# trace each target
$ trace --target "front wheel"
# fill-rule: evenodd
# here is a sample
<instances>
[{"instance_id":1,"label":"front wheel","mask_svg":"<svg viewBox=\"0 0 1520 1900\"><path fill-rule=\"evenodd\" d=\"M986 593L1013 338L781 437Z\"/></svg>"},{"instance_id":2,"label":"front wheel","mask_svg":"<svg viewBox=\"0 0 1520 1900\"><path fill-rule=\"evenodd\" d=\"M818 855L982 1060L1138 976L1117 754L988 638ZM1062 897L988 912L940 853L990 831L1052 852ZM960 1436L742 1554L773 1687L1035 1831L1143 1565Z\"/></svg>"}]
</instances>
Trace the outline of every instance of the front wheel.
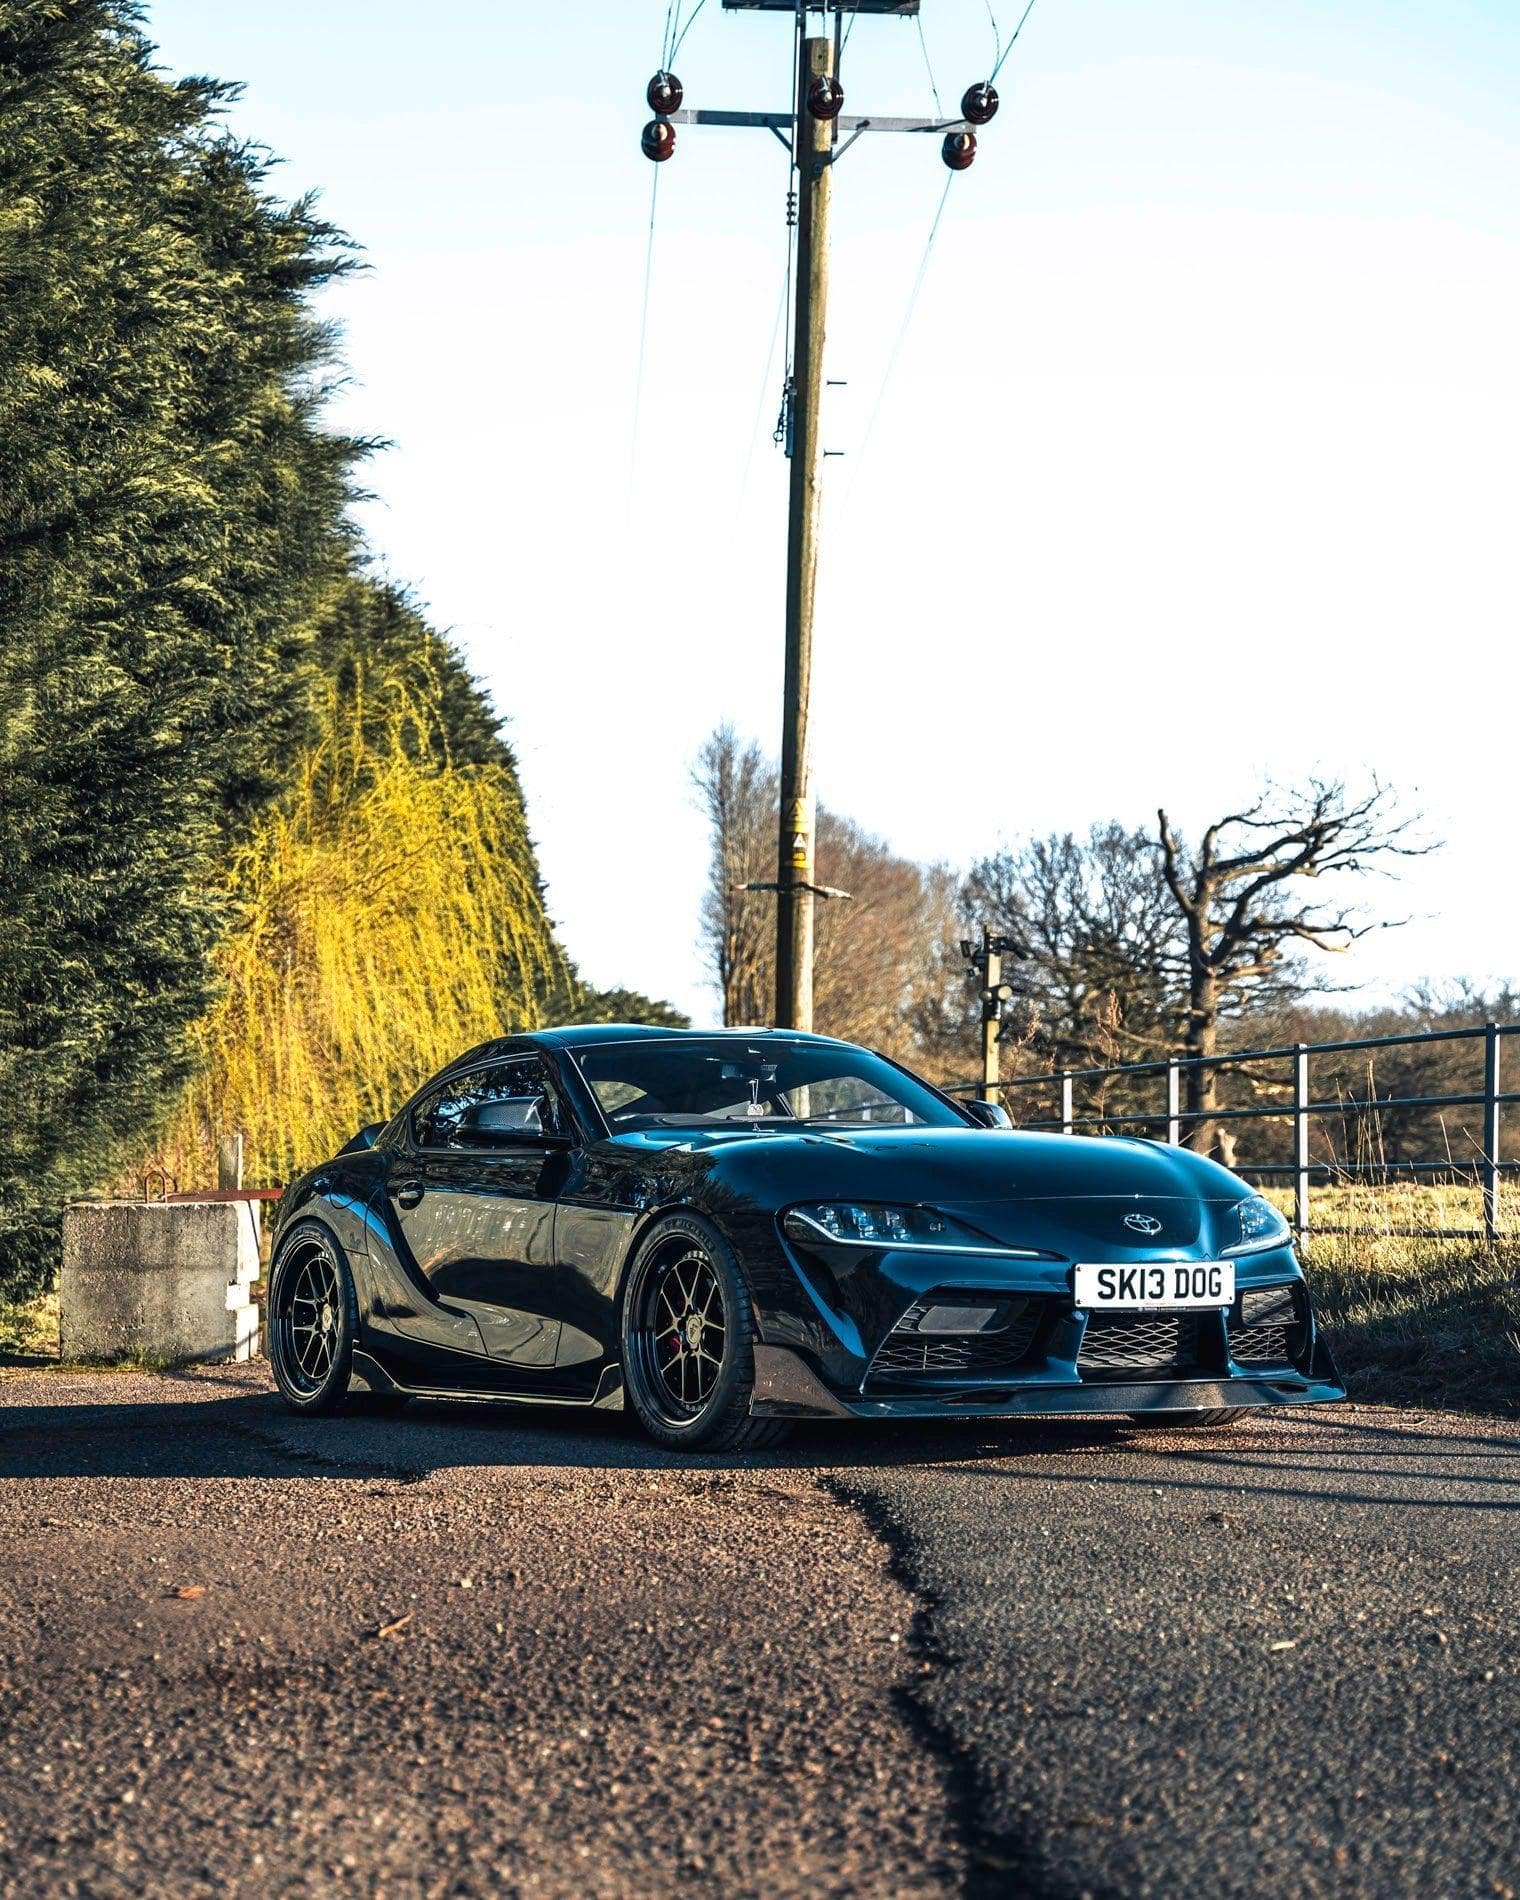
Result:
<instances>
[{"instance_id":1,"label":"front wheel","mask_svg":"<svg viewBox=\"0 0 1520 1900\"><path fill-rule=\"evenodd\" d=\"M1194 1411L1178 1411L1172 1410L1130 1414L1131 1422L1138 1427L1162 1430L1223 1427L1232 1424L1243 1415L1243 1408L1214 1408Z\"/></svg>"},{"instance_id":2,"label":"front wheel","mask_svg":"<svg viewBox=\"0 0 1520 1900\"><path fill-rule=\"evenodd\" d=\"M627 1276L621 1324L625 1386L633 1409L649 1436L670 1448L694 1450L752 1450L777 1443L786 1434L786 1422L751 1418L755 1329L750 1296L735 1255L714 1227L694 1215L676 1214L659 1221L641 1243Z\"/></svg>"},{"instance_id":3,"label":"front wheel","mask_svg":"<svg viewBox=\"0 0 1520 1900\"><path fill-rule=\"evenodd\" d=\"M283 1241L271 1272L268 1307L271 1368L280 1391L290 1409L302 1413L327 1413L337 1408L348 1391L358 1327L357 1299L350 1270L340 1247L324 1227L313 1220L299 1223Z\"/></svg>"}]
</instances>

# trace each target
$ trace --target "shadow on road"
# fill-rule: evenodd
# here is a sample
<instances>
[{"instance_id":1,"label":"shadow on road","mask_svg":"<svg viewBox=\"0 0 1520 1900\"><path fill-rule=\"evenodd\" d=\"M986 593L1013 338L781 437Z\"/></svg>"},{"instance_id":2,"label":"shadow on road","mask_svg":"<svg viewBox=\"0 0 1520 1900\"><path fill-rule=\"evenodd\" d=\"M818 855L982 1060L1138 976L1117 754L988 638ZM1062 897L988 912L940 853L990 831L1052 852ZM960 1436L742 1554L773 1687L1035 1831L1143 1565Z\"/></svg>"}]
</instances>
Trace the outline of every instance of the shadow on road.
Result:
<instances>
[{"instance_id":1,"label":"shadow on road","mask_svg":"<svg viewBox=\"0 0 1520 1900\"><path fill-rule=\"evenodd\" d=\"M1449 1483L1480 1484L1491 1495L1481 1500L1429 1493L1406 1500L1435 1508L1520 1509L1520 1499L1493 1498L1494 1487L1520 1488L1520 1477L1455 1470L1461 1460L1515 1460L1515 1441L1478 1431L1460 1440L1330 1415L1244 1422L1226 1434L1153 1433L1109 1419L800 1424L783 1448L761 1455L676 1454L650 1444L628 1415L487 1403L415 1402L398 1418L347 1411L328 1418L290 1415L273 1390L218 1372L187 1369L163 1374L81 1375L53 1398L42 1381L0 1408L0 1478L301 1477L419 1481L435 1470L484 1467L662 1470L936 1468L1001 1484L1060 1480L1062 1457L1073 1458L1073 1482L1221 1493L1237 1492L1249 1472L1251 1488L1292 1496L1316 1496L1316 1480L1333 1478L1339 1503L1388 1503L1390 1491L1346 1491L1347 1476L1408 1485L1425 1476L1426 1462L1439 1462ZM1292 1482L1262 1484L1264 1462ZM98 1396L117 1377L122 1385L120 1400Z\"/></svg>"},{"instance_id":2,"label":"shadow on road","mask_svg":"<svg viewBox=\"0 0 1520 1900\"><path fill-rule=\"evenodd\" d=\"M1108 1421L1039 1421L990 1430L985 1421L902 1425L800 1424L782 1449L758 1455L671 1453L648 1442L629 1415L492 1403L414 1402L397 1418L347 1411L330 1417L304 1418L290 1414L274 1392L187 1368L163 1374L85 1375L86 1393L66 1392L0 1405L0 1479L90 1477L158 1478L286 1476L420 1479L435 1469L498 1466L695 1470L812 1468L967 1462L988 1457L1101 1448L1123 1440L1123 1429ZM100 1398L101 1386L119 1378L121 1398Z\"/></svg>"}]
</instances>

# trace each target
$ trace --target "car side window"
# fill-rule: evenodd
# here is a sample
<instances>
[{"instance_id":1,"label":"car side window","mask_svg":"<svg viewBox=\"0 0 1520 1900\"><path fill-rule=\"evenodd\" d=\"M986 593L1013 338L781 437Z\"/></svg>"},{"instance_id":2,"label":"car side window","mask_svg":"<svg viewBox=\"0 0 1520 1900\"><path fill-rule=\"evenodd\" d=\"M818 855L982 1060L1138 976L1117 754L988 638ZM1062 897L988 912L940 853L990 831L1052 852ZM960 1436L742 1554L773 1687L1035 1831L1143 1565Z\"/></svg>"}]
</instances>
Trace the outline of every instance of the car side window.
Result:
<instances>
[{"instance_id":1,"label":"car side window","mask_svg":"<svg viewBox=\"0 0 1520 1900\"><path fill-rule=\"evenodd\" d=\"M413 1112L413 1139L422 1148L472 1150L511 1146L515 1140L540 1134L566 1133L568 1124L562 1102L544 1059L534 1056L505 1061L453 1078L428 1095Z\"/></svg>"}]
</instances>

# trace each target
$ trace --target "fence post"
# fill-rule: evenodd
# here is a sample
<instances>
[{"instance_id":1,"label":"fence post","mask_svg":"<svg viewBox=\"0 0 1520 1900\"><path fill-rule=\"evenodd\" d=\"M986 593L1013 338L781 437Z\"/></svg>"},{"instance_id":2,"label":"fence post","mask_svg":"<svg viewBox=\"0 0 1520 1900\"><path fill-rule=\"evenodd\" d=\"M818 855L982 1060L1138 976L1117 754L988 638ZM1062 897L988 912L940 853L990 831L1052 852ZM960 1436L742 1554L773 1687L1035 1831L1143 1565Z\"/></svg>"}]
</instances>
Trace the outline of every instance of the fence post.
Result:
<instances>
[{"instance_id":1,"label":"fence post","mask_svg":"<svg viewBox=\"0 0 1520 1900\"><path fill-rule=\"evenodd\" d=\"M241 1130L235 1130L217 1137L217 1186L219 1191L234 1191L243 1188L244 1156L244 1137Z\"/></svg>"},{"instance_id":2,"label":"fence post","mask_svg":"<svg viewBox=\"0 0 1520 1900\"><path fill-rule=\"evenodd\" d=\"M1062 1070L1061 1075L1061 1118L1063 1135L1071 1135L1074 1131L1073 1081L1070 1071Z\"/></svg>"},{"instance_id":3,"label":"fence post","mask_svg":"<svg viewBox=\"0 0 1520 1900\"><path fill-rule=\"evenodd\" d=\"M1498 1241L1500 1220L1501 1140L1501 1040L1497 1023L1489 1022L1485 1029L1483 1174L1483 1209L1485 1238L1491 1247Z\"/></svg>"},{"instance_id":4,"label":"fence post","mask_svg":"<svg viewBox=\"0 0 1520 1900\"><path fill-rule=\"evenodd\" d=\"M1294 1224L1301 1240L1308 1235L1310 1224L1310 1119L1309 1050L1307 1045L1301 1043L1296 1046L1294 1062Z\"/></svg>"},{"instance_id":5,"label":"fence post","mask_svg":"<svg viewBox=\"0 0 1520 1900\"><path fill-rule=\"evenodd\" d=\"M1180 1065L1174 1057L1167 1061L1166 1076L1166 1094L1167 1144L1178 1148L1181 1143L1180 1093Z\"/></svg>"}]
</instances>

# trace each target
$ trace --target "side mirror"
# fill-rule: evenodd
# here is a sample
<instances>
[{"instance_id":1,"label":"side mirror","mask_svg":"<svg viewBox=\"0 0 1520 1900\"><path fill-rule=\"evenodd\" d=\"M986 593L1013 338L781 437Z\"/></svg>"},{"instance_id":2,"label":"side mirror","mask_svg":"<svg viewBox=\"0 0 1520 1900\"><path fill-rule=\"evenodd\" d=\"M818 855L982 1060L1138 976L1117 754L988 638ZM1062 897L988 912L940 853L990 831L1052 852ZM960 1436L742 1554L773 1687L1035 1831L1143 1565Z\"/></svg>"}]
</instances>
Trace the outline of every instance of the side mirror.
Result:
<instances>
[{"instance_id":1,"label":"side mirror","mask_svg":"<svg viewBox=\"0 0 1520 1900\"><path fill-rule=\"evenodd\" d=\"M373 1147L386 1124L378 1121L359 1130L339 1151L340 1156L363 1152Z\"/></svg>"},{"instance_id":2,"label":"side mirror","mask_svg":"<svg viewBox=\"0 0 1520 1900\"><path fill-rule=\"evenodd\" d=\"M526 1096L470 1105L462 1115L453 1132L452 1141L461 1145L491 1147L527 1142L555 1144L562 1138L543 1127L542 1118L542 1097Z\"/></svg>"},{"instance_id":3,"label":"side mirror","mask_svg":"<svg viewBox=\"0 0 1520 1900\"><path fill-rule=\"evenodd\" d=\"M961 1104L967 1113L978 1126L991 1130L1011 1130L1012 1122L1005 1108L999 1103L986 1101L979 1098L965 1101Z\"/></svg>"}]
</instances>

